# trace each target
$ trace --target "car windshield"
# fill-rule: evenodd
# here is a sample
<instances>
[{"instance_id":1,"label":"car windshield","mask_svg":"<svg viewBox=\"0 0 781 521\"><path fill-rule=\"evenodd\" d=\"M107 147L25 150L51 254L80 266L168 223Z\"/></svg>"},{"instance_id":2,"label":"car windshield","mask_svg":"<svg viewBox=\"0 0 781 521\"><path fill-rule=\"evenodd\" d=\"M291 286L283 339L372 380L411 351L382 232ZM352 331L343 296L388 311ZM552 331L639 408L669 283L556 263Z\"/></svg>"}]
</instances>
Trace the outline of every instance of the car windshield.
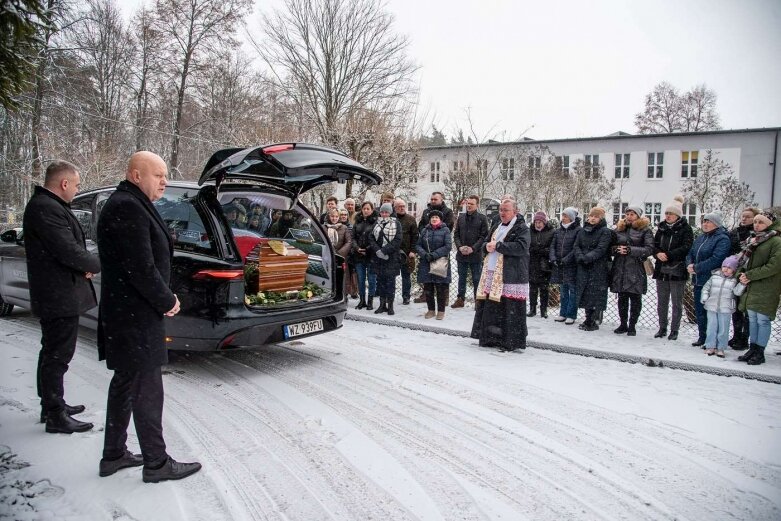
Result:
<instances>
[{"instance_id":1,"label":"car windshield","mask_svg":"<svg viewBox=\"0 0 781 521\"><path fill-rule=\"evenodd\" d=\"M216 255L216 248L213 240L204 224L198 208L195 204L195 198L198 193L197 189L174 187L169 186L161 199L157 200L154 205L163 220L169 228L176 250L212 255Z\"/></svg>"}]
</instances>

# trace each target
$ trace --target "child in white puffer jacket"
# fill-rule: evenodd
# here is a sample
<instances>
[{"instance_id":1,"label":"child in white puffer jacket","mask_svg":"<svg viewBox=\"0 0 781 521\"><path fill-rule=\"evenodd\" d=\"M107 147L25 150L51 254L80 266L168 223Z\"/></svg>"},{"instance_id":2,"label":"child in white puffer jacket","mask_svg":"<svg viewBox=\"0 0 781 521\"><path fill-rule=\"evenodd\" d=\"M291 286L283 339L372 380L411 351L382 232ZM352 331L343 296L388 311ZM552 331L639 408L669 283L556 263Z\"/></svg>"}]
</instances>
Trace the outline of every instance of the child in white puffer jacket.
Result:
<instances>
[{"instance_id":1,"label":"child in white puffer jacket","mask_svg":"<svg viewBox=\"0 0 781 521\"><path fill-rule=\"evenodd\" d=\"M721 358L725 357L724 349L727 345L729 334L731 317L735 309L735 296L740 296L745 289L745 285L739 283L735 276L739 259L738 255L732 255L723 261L721 269L714 270L710 278L703 287L701 301L707 313L707 334L704 348L708 356L715 354Z\"/></svg>"}]
</instances>

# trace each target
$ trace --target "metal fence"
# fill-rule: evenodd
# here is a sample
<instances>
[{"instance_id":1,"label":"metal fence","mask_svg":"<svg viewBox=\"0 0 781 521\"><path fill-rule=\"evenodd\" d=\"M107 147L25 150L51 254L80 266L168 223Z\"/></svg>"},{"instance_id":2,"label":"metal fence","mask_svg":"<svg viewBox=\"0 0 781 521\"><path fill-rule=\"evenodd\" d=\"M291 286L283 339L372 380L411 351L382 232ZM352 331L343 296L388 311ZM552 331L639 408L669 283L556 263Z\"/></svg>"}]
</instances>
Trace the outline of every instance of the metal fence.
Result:
<instances>
[{"instance_id":1,"label":"metal fence","mask_svg":"<svg viewBox=\"0 0 781 521\"><path fill-rule=\"evenodd\" d=\"M643 304L641 314L637 326L639 328L656 331L659 326L656 308L657 304L656 285L654 280L649 276L648 283L648 291L643 297ZM697 328L694 310L694 301L691 283L687 283L684 298L684 313L680 326L681 337L686 336L696 338L697 334ZM608 304L603 316L603 323L617 325L619 321L617 306L617 294L608 291ZM457 297L458 279L455 256L455 251L451 255L451 267L452 277L449 292L449 304L453 303ZM557 316L559 308L559 286L553 283L550 287L550 296L548 314L550 318ZM771 342L781 343L781 320L771 321ZM416 280L417 273L413 273L412 296L414 298L422 294L422 286L417 284ZM473 292L471 280L467 280L466 302L473 302ZM401 300L401 284L400 276L397 280L396 289L397 300ZM579 310L579 316L581 320L585 318L583 310Z\"/></svg>"}]
</instances>

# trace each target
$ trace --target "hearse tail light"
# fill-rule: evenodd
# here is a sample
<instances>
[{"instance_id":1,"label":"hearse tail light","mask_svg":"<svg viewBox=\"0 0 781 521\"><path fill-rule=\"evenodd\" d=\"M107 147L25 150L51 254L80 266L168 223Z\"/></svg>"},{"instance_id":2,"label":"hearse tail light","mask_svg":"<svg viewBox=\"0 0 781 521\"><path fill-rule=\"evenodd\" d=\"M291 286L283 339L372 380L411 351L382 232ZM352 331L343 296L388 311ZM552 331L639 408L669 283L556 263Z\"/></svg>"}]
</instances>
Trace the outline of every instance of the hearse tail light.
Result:
<instances>
[{"instance_id":1,"label":"hearse tail light","mask_svg":"<svg viewBox=\"0 0 781 521\"><path fill-rule=\"evenodd\" d=\"M289 150L291 150L296 146L293 144L280 144L278 145L274 145L266 147L262 149L263 153L268 155Z\"/></svg>"},{"instance_id":2,"label":"hearse tail light","mask_svg":"<svg viewBox=\"0 0 781 521\"><path fill-rule=\"evenodd\" d=\"M230 334L221 341L220 342L218 346L218 349L227 349L232 347L232 343L236 336L235 334Z\"/></svg>"},{"instance_id":3,"label":"hearse tail light","mask_svg":"<svg viewBox=\"0 0 781 521\"><path fill-rule=\"evenodd\" d=\"M192 278L195 280L241 280L244 278L244 274L243 270L200 270L194 274Z\"/></svg>"}]
</instances>

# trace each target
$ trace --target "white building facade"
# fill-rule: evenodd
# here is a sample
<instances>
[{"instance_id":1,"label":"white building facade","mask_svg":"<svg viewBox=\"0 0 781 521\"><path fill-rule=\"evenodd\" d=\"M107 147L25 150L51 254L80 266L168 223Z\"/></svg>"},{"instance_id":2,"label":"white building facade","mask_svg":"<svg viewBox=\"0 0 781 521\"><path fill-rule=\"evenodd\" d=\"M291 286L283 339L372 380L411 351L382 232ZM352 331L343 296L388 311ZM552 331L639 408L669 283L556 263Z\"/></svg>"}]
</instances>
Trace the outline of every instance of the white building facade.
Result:
<instances>
[{"instance_id":1,"label":"white building facade","mask_svg":"<svg viewBox=\"0 0 781 521\"><path fill-rule=\"evenodd\" d=\"M781 171L778 167L781 127L770 128L648 135L631 135L622 133L601 137L545 140L526 140L510 143L491 142L477 145L455 145L428 147L422 149L417 173L408 198L410 211L419 216L426 207L431 193L438 190L448 195L445 184L447 178L466 168L483 168L489 181L483 197L498 198L505 192L509 176L529 175L539 160L534 151L543 148L555 156L565 173L581 160L589 168L604 167L601 175L614 179L613 193L604 193L598 202L606 209L608 222L615 221L628 204L641 204L654 222L663 217L663 210L682 189L686 180L697 176L708 151L712 151L713 157L728 163L738 180L746 183L755 194L756 204L762 208L781 205ZM694 222L711 208L699 208L687 202L683 212ZM518 149L529 151L518 164ZM458 201L445 200L449 206L457 205ZM537 208L525 208L529 213Z\"/></svg>"}]
</instances>

